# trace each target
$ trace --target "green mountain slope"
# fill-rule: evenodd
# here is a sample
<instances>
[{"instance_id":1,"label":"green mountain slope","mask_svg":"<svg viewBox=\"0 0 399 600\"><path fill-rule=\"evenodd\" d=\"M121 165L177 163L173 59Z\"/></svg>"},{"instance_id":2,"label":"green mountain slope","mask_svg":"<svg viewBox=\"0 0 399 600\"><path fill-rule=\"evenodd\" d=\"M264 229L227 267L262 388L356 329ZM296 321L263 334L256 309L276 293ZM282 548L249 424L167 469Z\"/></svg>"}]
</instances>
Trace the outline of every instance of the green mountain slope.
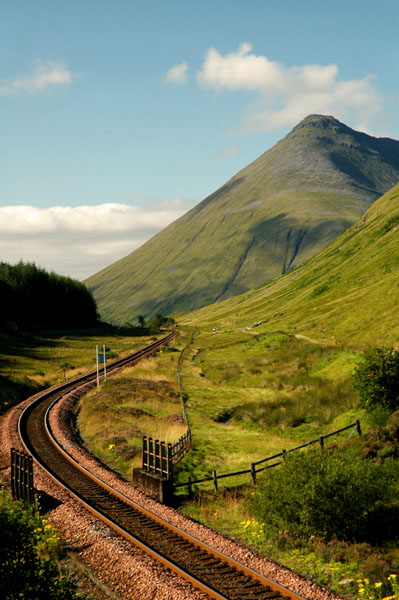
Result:
<instances>
[{"instance_id":1,"label":"green mountain slope","mask_svg":"<svg viewBox=\"0 0 399 600\"><path fill-rule=\"evenodd\" d=\"M327 343L334 343L334 338L346 344L399 345L399 184L395 187L376 201L359 221L311 259L293 271L264 286L221 303L209 306L183 316L178 320L185 325L196 325L206 330L214 327L236 329L255 326L254 331L284 330L293 332L297 335Z\"/></svg>"},{"instance_id":2,"label":"green mountain slope","mask_svg":"<svg viewBox=\"0 0 399 600\"><path fill-rule=\"evenodd\" d=\"M157 312L169 314L200 307L242 293L295 268L313 255L358 219L375 199L392 187L399 180L399 142L385 138L375 138L353 130L331 117L311 115L294 128L284 139L236 175L222 187L131 254L86 280L94 295L103 318L113 321L133 320L137 314L151 315Z\"/></svg>"}]
</instances>

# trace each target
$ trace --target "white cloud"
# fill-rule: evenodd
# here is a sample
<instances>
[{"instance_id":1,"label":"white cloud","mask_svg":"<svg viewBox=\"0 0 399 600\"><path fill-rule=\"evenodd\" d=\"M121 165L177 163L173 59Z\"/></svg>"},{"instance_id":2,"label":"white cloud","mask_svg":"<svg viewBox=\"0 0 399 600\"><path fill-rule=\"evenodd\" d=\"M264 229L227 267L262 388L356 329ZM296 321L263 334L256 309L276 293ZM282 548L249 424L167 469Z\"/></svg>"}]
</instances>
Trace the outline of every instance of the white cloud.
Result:
<instances>
[{"instance_id":1,"label":"white cloud","mask_svg":"<svg viewBox=\"0 0 399 600\"><path fill-rule=\"evenodd\" d=\"M337 64L323 65L313 64L289 67L277 61L272 61L266 57L253 54L251 44L245 43L240 45L237 51L223 55L213 48L208 51L201 69L196 76L197 83L202 87L212 89L217 92L228 91L239 91L254 92L258 95L256 104L248 106L247 113L240 125L238 132L244 134L259 131L274 130L293 125L310 113L331 114L342 119L350 118L354 125L365 129L382 107L382 99L372 83L372 76L368 75L361 79L343 81L338 79L339 71Z\"/></svg>"},{"instance_id":2,"label":"white cloud","mask_svg":"<svg viewBox=\"0 0 399 600\"><path fill-rule=\"evenodd\" d=\"M62 62L45 61L38 59L35 62L32 74L24 76L18 77L10 81L3 82L0 86L0 95L4 96L21 93L32 95L39 93L49 88L61 85L69 85L72 81L72 75Z\"/></svg>"},{"instance_id":3,"label":"white cloud","mask_svg":"<svg viewBox=\"0 0 399 600\"><path fill-rule=\"evenodd\" d=\"M217 154L217 158L231 158L236 156L238 152L239 148L237 145L236 145L225 148Z\"/></svg>"},{"instance_id":4,"label":"white cloud","mask_svg":"<svg viewBox=\"0 0 399 600\"><path fill-rule=\"evenodd\" d=\"M113 203L90 206L38 208L31 206L12 206L0 207L0 260L14 264L20 259L31 262L50 270L79 279L83 279L131 252L187 210L187 202L177 199L169 201L159 202L159 206L143 207Z\"/></svg>"},{"instance_id":5,"label":"white cloud","mask_svg":"<svg viewBox=\"0 0 399 600\"><path fill-rule=\"evenodd\" d=\"M187 82L187 77L188 65L185 61L171 68L167 73L165 77L165 83L181 84Z\"/></svg>"}]
</instances>

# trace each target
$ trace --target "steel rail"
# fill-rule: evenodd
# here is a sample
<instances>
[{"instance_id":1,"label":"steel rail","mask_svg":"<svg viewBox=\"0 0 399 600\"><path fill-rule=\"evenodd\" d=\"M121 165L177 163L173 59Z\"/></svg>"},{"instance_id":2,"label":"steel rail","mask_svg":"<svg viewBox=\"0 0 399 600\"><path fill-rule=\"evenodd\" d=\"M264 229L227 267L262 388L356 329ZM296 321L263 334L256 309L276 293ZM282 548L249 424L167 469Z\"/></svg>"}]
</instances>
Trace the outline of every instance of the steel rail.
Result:
<instances>
[{"instance_id":1,"label":"steel rail","mask_svg":"<svg viewBox=\"0 0 399 600\"><path fill-rule=\"evenodd\" d=\"M174 526L136 503L123 494L116 491L77 462L57 441L51 430L49 419L50 410L65 394L96 377L96 370L43 393L22 412L18 424L18 429L21 440L26 450L32 454L33 458L59 486L63 488L93 514L101 519L117 532L173 571L216 600L225 600L236 598L282 599L303 600L302 597L220 552L182 530ZM192 558L195 553L202 556L205 564L196 568L197 572L207 571L213 568L216 572L216 578L222 579L227 573L227 586L225 577L219 591L213 583L209 584L206 576L199 577L194 572L189 573L182 564L170 557L170 547L163 552L158 551L153 543L149 543L135 535L116 518L106 514L106 510L93 506L93 501L89 502L85 493L73 488L57 471L57 466L46 465L35 446L35 442L29 439L28 421L36 407L42 415L45 407L44 420L42 422L43 436L47 436L48 442L66 462L60 473L66 473L72 467L89 481L107 494L107 502L112 496L113 502L120 501L116 513L125 507L126 511L134 511L141 516L137 518L150 522L149 529L162 528L161 534L166 540L160 546L169 546L168 536L180 536L172 541L175 546L185 546ZM138 361L172 339L176 333L172 334L129 356L114 362L108 366L108 373L126 364ZM244 588L248 590L248 595L235 595L234 590L238 587L237 576L244 576ZM47 399L47 407L40 406ZM260 585L264 588L264 593L258 589ZM256 583L258 588L251 594ZM52 454L46 450L46 456ZM230 576L232 585L228 585Z\"/></svg>"}]
</instances>

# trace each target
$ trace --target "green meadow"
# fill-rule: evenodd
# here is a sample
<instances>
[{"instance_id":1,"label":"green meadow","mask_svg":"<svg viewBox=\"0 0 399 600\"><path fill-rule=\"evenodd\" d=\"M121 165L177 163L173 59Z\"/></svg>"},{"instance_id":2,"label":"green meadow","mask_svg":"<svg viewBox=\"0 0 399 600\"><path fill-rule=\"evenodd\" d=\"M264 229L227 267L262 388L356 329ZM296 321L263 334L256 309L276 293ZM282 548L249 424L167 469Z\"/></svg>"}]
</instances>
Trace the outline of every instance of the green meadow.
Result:
<instances>
[{"instance_id":1,"label":"green meadow","mask_svg":"<svg viewBox=\"0 0 399 600\"><path fill-rule=\"evenodd\" d=\"M270 283L242 295L176 317L179 335L166 349L112 378L82 398L78 420L82 438L89 447L111 466L130 479L132 467L140 465L141 438L143 434L174 443L185 431L177 380L177 361L182 350L181 373L185 404L192 429L193 447L175 469L175 483L212 476L213 469L219 474L250 468L250 463L317 438L360 419L365 436L348 439L349 431L330 439L327 445L336 445L344 452L363 454L371 439L368 430L378 431L385 426L388 415L381 412L366 414L359 407L359 398L353 386L352 374L365 349L371 346L399 346L399 190L397 186L372 205L362 219L304 265ZM399 569L399 553L395 540L384 543L325 541L319 538L298 542L284 535L277 541L266 536L266 524L257 520L252 505L258 491L251 484L249 474L219 480L219 492L215 493L211 482L194 486L194 497L188 497L186 487L177 488L176 502L181 512L248 545L351 598L357 597L357 579L364 577L376 582ZM31 339L19 340L7 354L3 345L2 369L9 381L44 387L94 367L96 343L105 344L117 357L147 343L148 338L77 336L48 336L38 344ZM394 433L388 444L390 451L399 445ZM268 476L267 471L259 477L259 484Z\"/></svg>"},{"instance_id":2,"label":"green meadow","mask_svg":"<svg viewBox=\"0 0 399 600\"><path fill-rule=\"evenodd\" d=\"M43 389L79 375L96 368L96 344L101 350L105 344L107 360L116 360L145 345L150 336L136 337L125 333L111 334L109 330L99 330L59 332L49 332L44 334L20 332L8 333L0 333L0 414L21 400Z\"/></svg>"},{"instance_id":3,"label":"green meadow","mask_svg":"<svg viewBox=\"0 0 399 600\"><path fill-rule=\"evenodd\" d=\"M185 348L182 363L182 381L194 442L192 450L175 469L175 483L211 476L214 469L220 474L249 468L250 463L324 435L360 419L364 432L385 424L387 414L365 414L359 407L359 399L352 383L352 374L365 349L370 346L398 346L399 334L398 306L399 294L399 190L398 185L372 205L362 219L304 265L272 282L244 294L177 317L180 336L173 345L178 352ZM398 551L394 543L376 547L367 542L326 544L321 540L297 545L291 540L278 543L265 537L263 527L254 516L250 499L258 492L251 486L249 474L219 481L219 492L215 493L211 482L194 486L194 498L188 498L184 487L179 489L177 499L182 512L280 561L349 597L357 597L357 578L366 577L376 581L399 568ZM151 387L160 377L164 384L164 408L178 415L178 403L170 405L171 392L176 389L177 353L170 348L132 372L132 381L142 378ZM327 443L344 447L364 443L346 432ZM142 433L173 441L159 421L158 433L142 420ZM129 473L132 465L115 447L116 456L108 457L124 473ZM97 453L112 445L114 419L107 439L94 442ZM155 419L168 420L159 407L153 408L158 389L148 405ZM82 433L89 434L89 420L81 418Z\"/></svg>"}]
</instances>

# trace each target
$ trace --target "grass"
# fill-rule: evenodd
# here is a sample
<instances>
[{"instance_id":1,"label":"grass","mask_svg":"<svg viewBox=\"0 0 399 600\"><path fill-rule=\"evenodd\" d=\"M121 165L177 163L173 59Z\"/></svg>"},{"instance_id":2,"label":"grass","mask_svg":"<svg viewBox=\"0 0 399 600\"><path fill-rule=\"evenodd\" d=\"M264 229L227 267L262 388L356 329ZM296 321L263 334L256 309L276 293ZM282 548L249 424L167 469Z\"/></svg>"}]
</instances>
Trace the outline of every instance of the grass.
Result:
<instances>
[{"instance_id":1,"label":"grass","mask_svg":"<svg viewBox=\"0 0 399 600\"><path fill-rule=\"evenodd\" d=\"M182 482L190 476L194 479L210 476L212 468L225 472L248 469L251 463L354 422L362 413L356 409L358 400L348 373L342 372L337 381L333 373L342 363L355 365L357 354L346 352L335 344L331 347L322 346L293 336L281 331L274 333L254 334L233 331L210 335L206 332L198 332L183 361L183 386L188 397L186 405L193 433L195 450L204 455L200 463L193 465L189 454L178 466L177 479ZM234 485L227 479L226 485Z\"/></svg>"},{"instance_id":2,"label":"grass","mask_svg":"<svg viewBox=\"0 0 399 600\"><path fill-rule=\"evenodd\" d=\"M79 375L95 368L96 364L96 343L100 346L106 345L107 361L122 357L147 344L149 337L134 337L120 333L112 335L108 332L99 330L84 332L77 331L48 333L43 335L20 332L11 336L0 332L0 414L18 402L42 389Z\"/></svg>"},{"instance_id":3,"label":"grass","mask_svg":"<svg viewBox=\"0 0 399 600\"><path fill-rule=\"evenodd\" d=\"M309 262L284 277L241 296L181 316L178 320L181 327L196 330L194 341L184 363L183 378L190 405L189 410L196 452L202 459L199 465L188 456L180 463L178 475L179 480L222 467L225 472L248 467L251 458L265 456L342 427L364 415L357 407L358 399L351 382L351 374L363 351L369 344L399 347L399 324L397 318L399 283L397 235L399 204L399 187L397 186L372 206L360 223L346 232ZM399 568L397 547L377 548L349 544L347 548L304 547L283 544L272 547L262 536L257 524L240 528L240 523L253 522L245 496L228 489L218 496L211 494L211 485L192 499L183 499L180 511L259 550L348 596L356 596L356 579L367 574L372 581L378 581L388 569ZM363 429L383 423L386 415L365 415L362 422ZM224 484L229 488L238 482L225 479ZM241 441L241 450L235 442L235 436Z\"/></svg>"},{"instance_id":4,"label":"grass","mask_svg":"<svg viewBox=\"0 0 399 600\"><path fill-rule=\"evenodd\" d=\"M132 468L141 466L142 435L174 443L186 432L186 426L182 417L181 404L176 376L178 352L167 351L160 351L161 361L153 357L144 359L132 368L128 368L101 384L100 388L92 390L81 399L78 421L80 432L87 445L103 460L126 477L131 478ZM168 349L175 349L174 345Z\"/></svg>"},{"instance_id":5,"label":"grass","mask_svg":"<svg viewBox=\"0 0 399 600\"><path fill-rule=\"evenodd\" d=\"M175 469L176 482L211 476L213 468L220 474L249 468L250 463L329 433L361 418L363 430L374 425L378 415L364 416L358 408L358 398L352 386L351 375L363 350L370 344L399 345L399 325L397 318L399 283L396 216L399 211L399 190L398 186L374 204L361 221L306 264L285 276L245 294L178 317L179 326L184 335L176 345L183 347L194 330L193 340L185 352L182 367L182 379L194 443L193 449ZM396 548L379 549L352 545L334 550L321 545L296 546L284 539L272 546L262 537L260 526L254 523L247 500L249 475L219 481L221 492L215 496L212 492L212 483L198 485L193 500L186 497L184 488L179 488L180 511L263 552L351 597L356 594L354 579L365 574L378 578L387 566L395 564ZM161 353L152 363L142 364L135 372L135 377L163 381L165 386L175 386L175 369L170 362L173 354Z\"/></svg>"},{"instance_id":6,"label":"grass","mask_svg":"<svg viewBox=\"0 0 399 600\"><path fill-rule=\"evenodd\" d=\"M253 333L282 331L315 339L321 343L333 345L336 340L348 348L353 344L355 351L367 343L380 344L398 343L399 325L397 318L397 305L399 278L397 262L396 228L390 229L384 236L379 233L382 224L392 219L398 211L399 189L397 185L393 190L377 201L366 214L362 226L357 225L347 231L310 261L287 275L267 285L227 301L181 316L178 323L185 326L198 326L201 331L211 331L216 324L222 332L248 328ZM262 323L255 331L254 323ZM315 289L321 292L313 296Z\"/></svg>"},{"instance_id":7,"label":"grass","mask_svg":"<svg viewBox=\"0 0 399 600\"><path fill-rule=\"evenodd\" d=\"M193 331L193 339L183 356L182 379L194 445L175 470L176 482L211 476L212 470L223 473L249 468L250 463L316 438L347 425L364 414L357 408L358 399L351 382L351 374L363 350L370 344L399 346L399 323L397 319L399 284L397 233L399 205L399 190L398 186L374 204L361 221L306 264L285 276L243 295L178 317L181 336L169 349L125 372L83 401L79 422L83 436L99 455L127 476L139 459L139 440L142 433L173 442L179 434L181 411L176 379L177 351L186 345ZM338 583L365 573L378 577L388 563L387 555L399 558L397 548L380 549L350 546L335 550L318 545L298 547L283 539L273 548L264 539L250 512L247 495L252 489L241 488L251 480L248 475L220 481L221 495L213 496L211 484L200 485L193 500L186 498L184 488L179 492L180 510L193 517L272 556L281 561L350 596L356 594L352 585ZM73 350L61 350L55 337L42 350L22 347L10 357L30 365L29 377L35 378L34 370L42 368L53 377L63 377L61 364L72 360ZM363 430L375 424L376 414L362 419ZM71 338L76 353L88 340Z\"/></svg>"},{"instance_id":8,"label":"grass","mask_svg":"<svg viewBox=\"0 0 399 600\"><path fill-rule=\"evenodd\" d=\"M230 490L217 494L203 491L197 495L194 501L182 503L179 510L187 516L262 554L283 564L299 573L348 597L357 597L357 580L364 576L365 571L370 577L373 565L383 558L368 544L360 544L349 550L349 545L336 543L327 546L319 542L310 547L292 545L282 536L278 543L273 543L266 537L262 524L257 521L248 509L248 496L257 493L249 486L236 490ZM363 564L368 561L370 567L365 570ZM378 579L381 573L376 573Z\"/></svg>"}]
</instances>

